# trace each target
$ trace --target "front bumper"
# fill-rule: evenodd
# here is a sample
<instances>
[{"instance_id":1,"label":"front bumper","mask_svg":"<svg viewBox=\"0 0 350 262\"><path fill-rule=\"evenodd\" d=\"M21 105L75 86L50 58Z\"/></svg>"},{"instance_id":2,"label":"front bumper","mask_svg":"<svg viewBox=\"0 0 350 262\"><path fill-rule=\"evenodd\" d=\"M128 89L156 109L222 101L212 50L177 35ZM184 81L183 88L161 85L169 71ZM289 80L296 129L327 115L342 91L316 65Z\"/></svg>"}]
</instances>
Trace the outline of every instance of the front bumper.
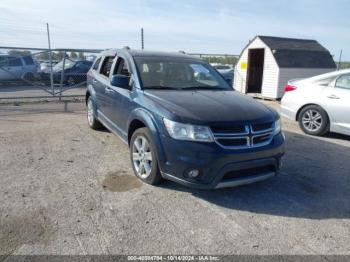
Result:
<instances>
[{"instance_id":1,"label":"front bumper","mask_svg":"<svg viewBox=\"0 0 350 262\"><path fill-rule=\"evenodd\" d=\"M257 182L276 175L281 165L281 159L284 153L284 136L280 133L274 137L269 145L256 148L240 149L225 149L214 143L200 143L175 140L167 136L161 136L161 142L162 150L158 151L163 153L158 155L161 172L164 178L171 180L186 186L202 189L210 189L235 186ZM195 169L200 170L200 175L195 179L188 178L187 171ZM252 170L251 174L248 172Z\"/></svg>"}]
</instances>

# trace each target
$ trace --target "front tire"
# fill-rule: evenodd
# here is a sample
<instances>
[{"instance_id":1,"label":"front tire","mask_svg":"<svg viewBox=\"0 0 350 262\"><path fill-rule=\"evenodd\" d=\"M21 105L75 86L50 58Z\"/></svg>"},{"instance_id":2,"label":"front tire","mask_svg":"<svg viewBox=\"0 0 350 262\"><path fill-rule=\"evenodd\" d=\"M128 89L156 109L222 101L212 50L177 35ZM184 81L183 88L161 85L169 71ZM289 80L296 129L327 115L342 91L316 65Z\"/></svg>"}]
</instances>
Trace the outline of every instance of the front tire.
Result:
<instances>
[{"instance_id":1,"label":"front tire","mask_svg":"<svg viewBox=\"0 0 350 262\"><path fill-rule=\"evenodd\" d=\"M159 184L162 180L162 179L158 165L156 148L155 147L149 131L147 128L141 128L136 130L133 134L131 138L130 145L130 157L132 166L135 174L138 178L147 183L153 185Z\"/></svg>"},{"instance_id":2,"label":"front tire","mask_svg":"<svg viewBox=\"0 0 350 262\"><path fill-rule=\"evenodd\" d=\"M300 127L305 133L310 135L321 136L325 134L329 131L329 119L327 114L320 106L314 105L310 105L302 109L299 115L298 121Z\"/></svg>"},{"instance_id":3,"label":"front tire","mask_svg":"<svg viewBox=\"0 0 350 262\"><path fill-rule=\"evenodd\" d=\"M74 77L73 76L69 76L67 80L67 82L68 86L72 86L76 85L76 81Z\"/></svg>"},{"instance_id":4,"label":"front tire","mask_svg":"<svg viewBox=\"0 0 350 262\"><path fill-rule=\"evenodd\" d=\"M92 101L91 97L88 97L87 106L87 120L89 127L95 130L98 130L102 128L102 124L98 121L95 115L95 111L94 108L95 108L93 100Z\"/></svg>"},{"instance_id":5,"label":"front tire","mask_svg":"<svg viewBox=\"0 0 350 262\"><path fill-rule=\"evenodd\" d=\"M34 74L30 72L28 72L24 74L23 79L27 81L34 81Z\"/></svg>"}]
</instances>

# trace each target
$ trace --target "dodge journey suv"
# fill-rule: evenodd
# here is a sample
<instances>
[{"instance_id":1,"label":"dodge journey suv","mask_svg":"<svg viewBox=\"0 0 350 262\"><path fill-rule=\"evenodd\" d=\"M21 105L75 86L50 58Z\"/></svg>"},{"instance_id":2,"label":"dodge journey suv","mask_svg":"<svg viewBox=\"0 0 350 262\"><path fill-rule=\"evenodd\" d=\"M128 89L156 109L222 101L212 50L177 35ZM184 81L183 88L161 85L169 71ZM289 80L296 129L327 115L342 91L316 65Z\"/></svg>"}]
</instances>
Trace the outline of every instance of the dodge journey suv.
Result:
<instances>
[{"instance_id":1,"label":"dodge journey suv","mask_svg":"<svg viewBox=\"0 0 350 262\"><path fill-rule=\"evenodd\" d=\"M88 74L86 97L88 125L93 129L98 129L102 125L120 137L130 147L130 159L135 175L144 182L151 184L160 183L164 178L187 186L204 189L228 187L257 182L274 176L279 170L284 152L284 137L281 131L281 124L279 116L275 111L256 101L233 90L218 72L207 63L199 59L180 53L167 53L132 50L128 48L104 51L96 59Z\"/></svg>"}]
</instances>

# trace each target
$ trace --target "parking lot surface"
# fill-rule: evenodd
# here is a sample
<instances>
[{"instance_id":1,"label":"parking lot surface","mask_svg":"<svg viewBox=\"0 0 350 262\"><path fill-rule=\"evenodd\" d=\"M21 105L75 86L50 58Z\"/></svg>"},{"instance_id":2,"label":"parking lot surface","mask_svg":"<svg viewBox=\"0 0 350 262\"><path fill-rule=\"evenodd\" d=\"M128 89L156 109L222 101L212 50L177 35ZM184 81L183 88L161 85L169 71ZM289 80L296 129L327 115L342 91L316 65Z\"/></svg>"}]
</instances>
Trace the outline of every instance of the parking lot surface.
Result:
<instances>
[{"instance_id":1,"label":"parking lot surface","mask_svg":"<svg viewBox=\"0 0 350 262\"><path fill-rule=\"evenodd\" d=\"M17 254L260 254L350 254L350 137L334 135L322 138L303 135L295 123L284 120L284 128L286 136L286 153L281 174L269 180L251 185L221 190L205 191L190 189L168 181L157 187L142 184L133 174L129 160L128 147L117 137L107 131L94 131L88 128L83 103L46 103L15 106L0 105L0 255ZM270 105L278 109L278 104L270 102Z\"/></svg>"}]
</instances>

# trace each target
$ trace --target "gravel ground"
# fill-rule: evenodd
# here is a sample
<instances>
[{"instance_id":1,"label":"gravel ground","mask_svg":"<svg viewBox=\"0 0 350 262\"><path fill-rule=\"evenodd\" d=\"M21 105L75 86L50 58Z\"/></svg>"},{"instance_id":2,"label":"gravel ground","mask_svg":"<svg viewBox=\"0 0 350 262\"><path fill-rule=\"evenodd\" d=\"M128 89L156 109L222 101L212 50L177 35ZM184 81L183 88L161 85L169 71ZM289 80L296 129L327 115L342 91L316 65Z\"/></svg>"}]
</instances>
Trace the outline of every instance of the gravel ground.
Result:
<instances>
[{"instance_id":1,"label":"gravel ground","mask_svg":"<svg viewBox=\"0 0 350 262\"><path fill-rule=\"evenodd\" d=\"M128 148L119 138L106 131L93 131L87 127L83 103L46 103L15 106L0 105L0 255L19 254L223 254L350 254L350 137L333 135L323 138L310 137L301 133L295 123L284 120L284 128L287 138L284 165L280 176L257 184L223 190L205 191L189 189L171 182L155 187L144 184L134 177L129 160ZM270 106L278 108L278 104L269 101Z\"/></svg>"}]
</instances>

